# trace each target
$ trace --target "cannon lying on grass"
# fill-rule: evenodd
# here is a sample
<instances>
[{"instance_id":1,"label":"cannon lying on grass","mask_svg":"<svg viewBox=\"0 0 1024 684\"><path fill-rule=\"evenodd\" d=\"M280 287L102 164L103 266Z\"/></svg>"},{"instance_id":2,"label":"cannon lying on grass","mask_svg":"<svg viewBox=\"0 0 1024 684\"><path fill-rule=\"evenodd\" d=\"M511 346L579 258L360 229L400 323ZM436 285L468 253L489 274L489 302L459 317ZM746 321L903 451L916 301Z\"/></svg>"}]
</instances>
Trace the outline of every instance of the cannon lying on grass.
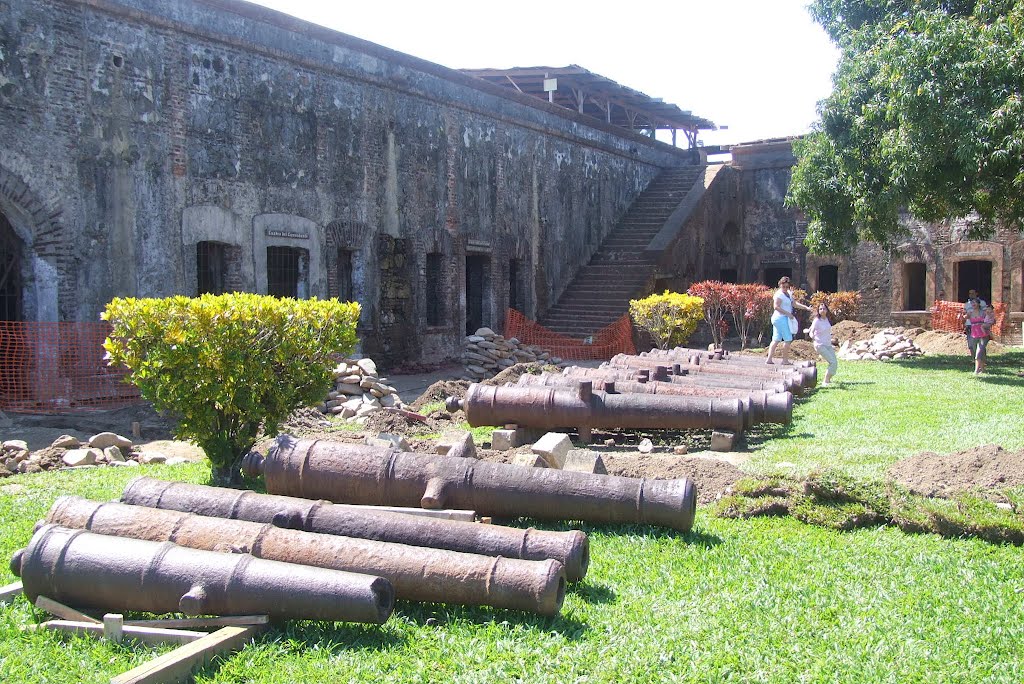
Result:
<instances>
[{"instance_id":1,"label":"cannon lying on grass","mask_svg":"<svg viewBox=\"0 0 1024 684\"><path fill-rule=\"evenodd\" d=\"M696 505L695 487L689 479L650 480L490 463L471 458L402 452L392 449L280 437L265 457L252 452L243 460L243 471L250 476L263 474L269 492L311 498L322 498L345 503L401 505L406 506L472 508L482 514L503 517L528 517L551 520L577 520L598 523L646 523L688 532L692 528Z\"/></svg>"},{"instance_id":2,"label":"cannon lying on grass","mask_svg":"<svg viewBox=\"0 0 1024 684\"><path fill-rule=\"evenodd\" d=\"M750 365L757 367L767 367L764 357L733 354L720 348L713 351L680 347L665 350L655 349L640 354L640 356L659 357L688 357L699 362L708 361L723 361L734 364ZM793 360L789 366L781 366L781 364L774 364L777 369L789 369L816 368L816 362L811 360Z\"/></svg>"},{"instance_id":3,"label":"cannon lying on grass","mask_svg":"<svg viewBox=\"0 0 1024 684\"><path fill-rule=\"evenodd\" d=\"M470 426L516 424L522 427L544 429L576 428L582 440L589 442L592 428L664 429L669 430L700 429L721 429L743 432L746 419L741 402L735 398L684 397L630 394L611 394L593 391L591 381L581 381L576 390L535 387L498 387L472 383L463 399L450 399L447 405L448 411L463 410Z\"/></svg>"},{"instance_id":4,"label":"cannon lying on grass","mask_svg":"<svg viewBox=\"0 0 1024 684\"><path fill-rule=\"evenodd\" d=\"M777 393L790 392L794 384L792 380L774 379L742 378L738 376L715 376L708 374L690 376L680 369L677 375L672 363L652 368L612 368L606 363L599 368L590 368L571 366L564 369L562 373L566 377L590 379L596 383L611 380L616 382L621 380L641 382L655 381L669 382L683 386L745 390Z\"/></svg>"},{"instance_id":5,"label":"cannon lying on grass","mask_svg":"<svg viewBox=\"0 0 1024 684\"><path fill-rule=\"evenodd\" d=\"M557 560L564 565L568 582L579 581L586 575L589 562L589 546L587 536L581 531L549 531L435 519L368 509L356 509L321 501L183 483L141 477L133 480L126 486L121 498L123 503L178 511L219 518L229 518L262 523L272 523L279 527L417 546L445 549L467 553L537 561L549 559Z\"/></svg>"},{"instance_id":6,"label":"cannon lying on grass","mask_svg":"<svg viewBox=\"0 0 1024 684\"><path fill-rule=\"evenodd\" d=\"M762 359L733 355L720 357L716 355L681 349L673 350L653 350L639 354L635 357L661 362L684 364L684 368L691 369L695 366L704 371L722 372L726 369L740 370L745 374L769 377L796 377L801 386L808 389L815 386L817 378L817 370L816 363L809 361L793 361L786 365L782 365L781 361L769 365ZM611 361L615 363L616 356Z\"/></svg>"},{"instance_id":7,"label":"cannon lying on grass","mask_svg":"<svg viewBox=\"0 0 1024 684\"><path fill-rule=\"evenodd\" d=\"M647 394L700 398L737 398L741 403L745 413L747 427L764 422L787 424L791 421L793 401L791 393L770 393L762 391L747 391L728 388L714 388L673 384L668 382L640 382L623 380L619 381L610 380L599 383L604 393ZM545 373L540 375L525 374L517 380L516 387L555 387L575 389L584 378L575 378L560 374Z\"/></svg>"},{"instance_id":8,"label":"cannon lying on grass","mask_svg":"<svg viewBox=\"0 0 1024 684\"><path fill-rule=\"evenodd\" d=\"M50 525L41 525L26 548L16 552L11 561L11 571L22 579L24 593L33 603L39 595L82 609L93 608L108 611L182 612L188 615L267 615L274 619L308 619L382 624L390 615L396 598L391 582L380 577L259 559L249 555L196 550L171 544L107 536Z\"/></svg>"},{"instance_id":9,"label":"cannon lying on grass","mask_svg":"<svg viewBox=\"0 0 1024 684\"><path fill-rule=\"evenodd\" d=\"M102 503L65 495L57 499L47 515L47 522L69 528L84 529L100 534L159 542L172 542L181 546L210 551L228 550L270 560L384 577L392 583L396 598L405 600L487 606L532 612L550 616L558 614L564 598L565 574L562 564L555 560L527 561L284 529L268 524L209 517L118 503Z\"/></svg>"},{"instance_id":10,"label":"cannon lying on grass","mask_svg":"<svg viewBox=\"0 0 1024 684\"><path fill-rule=\"evenodd\" d=\"M699 383L704 381L704 376L737 378L745 381L754 380L785 383L788 391L798 394L802 394L813 385L816 372L812 378L802 372L798 373L779 373L766 366L763 370L759 368L726 364L716 364L707 362L699 364L678 360L643 357L619 354L601 366L601 368L638 369L647 369L653 372L663 366L676 376L685 372L687 377L697 378Z\"/></svg>"}]
</instances>

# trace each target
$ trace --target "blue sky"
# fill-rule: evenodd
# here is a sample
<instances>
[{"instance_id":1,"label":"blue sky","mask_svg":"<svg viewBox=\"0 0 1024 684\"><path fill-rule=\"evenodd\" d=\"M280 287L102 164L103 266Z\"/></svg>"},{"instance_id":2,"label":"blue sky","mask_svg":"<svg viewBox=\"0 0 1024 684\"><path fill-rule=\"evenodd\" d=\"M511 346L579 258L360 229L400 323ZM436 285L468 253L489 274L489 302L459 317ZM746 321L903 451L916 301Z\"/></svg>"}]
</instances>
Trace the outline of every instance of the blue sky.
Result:
<instances>
[{"instance_id":1,"label":"blue sky","mask_svg":"<svg viewBox=\"0 0 1024 684\"><path fill-rule=\"evenodd\" d=\"M257 0L259 4L452 68L507 68L515 66L561 66L576 64L728 127L722 131L701 133L703 144L731 143L804 133L816 118L815 104L829 94L838 52L806 12L807 0L676 0L671 3L533 0L497 3L478 0L393 0L385 3L311 0Z\"/></svg>"}]
</instances>

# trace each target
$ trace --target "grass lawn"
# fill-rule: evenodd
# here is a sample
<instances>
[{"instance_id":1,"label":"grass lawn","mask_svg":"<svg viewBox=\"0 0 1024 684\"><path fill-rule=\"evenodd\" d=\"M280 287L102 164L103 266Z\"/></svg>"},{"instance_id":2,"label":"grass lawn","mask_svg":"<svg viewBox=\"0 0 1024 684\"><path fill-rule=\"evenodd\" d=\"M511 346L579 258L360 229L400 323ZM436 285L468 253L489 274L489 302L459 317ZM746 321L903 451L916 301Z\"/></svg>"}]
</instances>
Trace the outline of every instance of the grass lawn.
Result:
<instances>
[{"instance_id":1,"label":"grass lawn","mask_svg":"<svg viewBox=\"0 0 1024 684\"><path fill-rule=\"evenodd\" d=\"M591 538L592 566L586 581L570 590L559 618L541 618L507 611L402 603L383 627L299 622L269 631L254 644L201 670L198 682L700 682L1020 682L1024 664L1024 553L1020 547L993 545L976 539L952 540L882 528L841 533L785 519L722 520L701 509L694 532L685 535L646 526L584 527ZM841 363L838 384L797 403L793 424L750 437L750 472L806 472L827 465L867 478L880 478L890 463L923 450L950 452L992 442L1014 449L1024 448L1020 409L1024 402L1024 379L1014 374L1024 366L1024 353L1012 353L992 359L992 374L978 379L967 371L967 358L926 358L901 364ZM33 621L32 610L21 597L0 611L0 680L14 682L104 682L162 650L20 631L19 627ZM48 473L10 478L0 483L0 558L27 543L33 524L59 494L74 493L97 499L114 498L137 473L204 483L210 470L195 465ZM14 580L4 564L0 565L0 584Z\"/></svg>"}]
</instances>

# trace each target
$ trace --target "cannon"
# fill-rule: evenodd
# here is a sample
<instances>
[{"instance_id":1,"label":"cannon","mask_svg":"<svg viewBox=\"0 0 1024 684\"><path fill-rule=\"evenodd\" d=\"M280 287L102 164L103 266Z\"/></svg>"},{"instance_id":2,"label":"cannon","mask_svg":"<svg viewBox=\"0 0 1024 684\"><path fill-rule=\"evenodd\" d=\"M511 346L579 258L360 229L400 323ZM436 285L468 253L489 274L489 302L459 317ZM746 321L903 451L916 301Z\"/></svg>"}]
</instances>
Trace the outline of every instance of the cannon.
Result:
<instances>
[{"instance_id":1,"label":"cannon","mask_svg":"<svg viewBox=\"0 0 1024 684\"><path fill-rule=\"evenodd\" d=\"M592 428L617 428L681 430L688 429L721 429L742 432L746 423L742 403L737 398L706 398L607 393L593 390L591 381L582 381L576 391L538 387L496 387L479 384L471 384L464 399L451 399L447 404L448 411L463 410L470 426L516 424L523 427L546 429L576 428L584 441L589 441Z\"/></svg>"},{"instance_id":2,"label":"cannon","mask_svg":"<svg viewBox=\"0 0 1024 684\"><path fill-rule=\"evenodd\" d=\"M718 377L727 376L748 379L752 378L764 381L782 381L787 384L787 389L795 394L802 394L810 385L809 375L795 372L781 373L767 366L763 368L740 366L732 366L727 363L691 363L681 360L661 359L620 354L615 356L607 362L608 367L616 368L647 369L653 371L660 367L667 367L673 374L680 375L673 371L687 371L689 377L709 375Z\"/></svg>"},{"instance_id":3,"label":"cannon","mask_svg":"<svg viewBox=\"0 0 1024 684\"><path fill-rule=\"evenodd\" d=\"M659 357L688 357L693 360L708 361L720 361L737 364L751 365L757 367L765 367L765 361L764 357L735 354L719 349L713 351L678 347L666 350L654 349L640 354L640 356ZM787 368L799 369L816 367L816 362L809 360L793 360L791 366L777 366L778 369Z\"/></svg>"},{"instance_id":4,"label":"cannon","mask_svg":"<svg viewBox=\"0 0 1024 684\"><path fill-rule=\"evenodd\" d=\"M787 392L793 387L793 382L741 378L737 376L690 375L673 375L671 365L659 366L654 369L646 368L614 368L605 363L599 368L590 368L571 366L563 369L562 376L589 379L595 382L626 380L638 382L659 381L685 386L772 392L776 393Z\"/></svg>"},{"instance_id":5,"label":"cannon","mask_svg":"<svg viewBox=\"0 0 1024 684\"><path fill-rule=\"evenodd\" d=\"M264 559L379 576L391 581L396 598L404 600L489 606L537 613L549 616L558 614L563 601L566 581L563 566L556 560L527 561L284 529L268 524L208 517L185 513L117 503L100 503L78 497L65 496L57 499L46 517L48 523L107 535L159 542L172 542L181 546L209 551L230 550Z\"/></svg>"},{"instance_id":6,"label":"cannon","mask_svg":"<svg viewBox=\"0 0 1024 684\"><path fill-rule=\"evenodd\" d=\"M673 350L653 350L641 353L639 357L671 361L685 362L690 365L705 366L712 369L725 366L742 368L753 370L764 371L781 375L799 375L803 380L805 386L812 387L816 384L817 374L817 366L815 361L795 360L784 366L780 362L769 365L761 358L735 355L723 356L715 354L695 352L685 349L675 349Z\"/></svg>"},{"instance_id":7,"label":"cannon","mask_svg":"<svg viewBox=\"0 0 1024 684\"><path fill-rule=\"evenodd\" d=\"M725 388L710 388L695 386L686 386L664 382L647 382L606 380L600 383L603 392L610 393L654 394L674 396L707 397L730 397L739 399L744 409L746 420L746 427L763 422L787 424L791 421L793 400L790 393L770 393L762 391L748 391ZM515 384L520 387L536 387L540 386L577 388L582 378L574 378L560 374L545 373L540 375L524 374Z\"/></svg>"},{"instance_id":8,"label":"cannon","mask_svg":"<svg viewBox=\"0 0 1024 684\"><path fill-rule=\"evenodd\" d=\"M40 595L80 608L110 611L182 612L188 615L241 615L264 614L274 619L307 619L381 624L392 614L395 596L392 583L380 577L260 559L246 554L219 553L182 547L174 544L113 537L44 524L37 529L28 546L14 553L10 566L13 573L22 578L24 594L33 602Z\"/></svg>"},{"instance_id":9,"label":"cannon","mask_svg":"<svg viewBox=\"0 0 1024 684\"><path fill-rule=\"evenodd\" d=\"M537 561L553 559L563 564L568 582L583 580L589 564L589 543L585 533L575 530L563 532L528 529L437 519L337 505L321 501L160 480L139 476L125 487L121 499L123 503L178 511L219 518L228 518L275 525L292 529L455 551L465 553Z\"/></svg>"},{"instance_id":10,"label":"cannon","mask_svg":"<svg viewBox=\"0 0 1024 684\"><path fill-rule=\"evenodd\" d=\"M243 471L250 476L263 474L268 492L360 504L418 505L427 508L472 508L483 514L502 517L529 517L551 520L577 520L598 523L641 523L660 525L686 532L692 528L696 506L695 487L690 479L650 480L484 462L470 458L402 452L394 449L308 440L299 440L283 434L264 457L253 451L243 459Z\"/></svg>"}]
</instances>

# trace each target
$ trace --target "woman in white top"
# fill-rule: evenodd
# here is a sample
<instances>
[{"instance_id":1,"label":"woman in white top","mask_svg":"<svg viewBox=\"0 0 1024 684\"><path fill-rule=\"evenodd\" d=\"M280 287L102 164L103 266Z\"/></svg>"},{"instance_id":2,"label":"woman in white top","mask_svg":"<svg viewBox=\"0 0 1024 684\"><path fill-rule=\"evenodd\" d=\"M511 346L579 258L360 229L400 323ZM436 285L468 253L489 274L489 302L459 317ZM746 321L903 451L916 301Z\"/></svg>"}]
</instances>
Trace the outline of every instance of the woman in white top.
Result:
<instances>
[{"instance_id":1,"label":"woman in white top","mask_svg":"<svg viewBox=\"0 0 1024 684\"><path fill-rule=\"evenodd\" d=\"M832 326L829 319L830 311L825 303L818 304L816 315L813 319L811 325L804 332L810 335L815 349L829 364L822 386L829 386L838 366L836 354L832 344Z\"/></svg>"},{"instance_id":2,"label":"woman in white top","mask_svg":"<svg viewBox=\"0 0 1024 684\"><path fill-rule=\"evenodd\" d=\"M791 293L792 287L789 277L782 277L779 281L779 288L773 296L773 313L771 319L773 330L772 341L769 347L766 363L772 365L775 350L779 343L783 342L782 365L790 365L788 354L794 333L800 328L793 313L795 307L811 312L811 308L795 301Z\"/></svg>"}]
</instances>

